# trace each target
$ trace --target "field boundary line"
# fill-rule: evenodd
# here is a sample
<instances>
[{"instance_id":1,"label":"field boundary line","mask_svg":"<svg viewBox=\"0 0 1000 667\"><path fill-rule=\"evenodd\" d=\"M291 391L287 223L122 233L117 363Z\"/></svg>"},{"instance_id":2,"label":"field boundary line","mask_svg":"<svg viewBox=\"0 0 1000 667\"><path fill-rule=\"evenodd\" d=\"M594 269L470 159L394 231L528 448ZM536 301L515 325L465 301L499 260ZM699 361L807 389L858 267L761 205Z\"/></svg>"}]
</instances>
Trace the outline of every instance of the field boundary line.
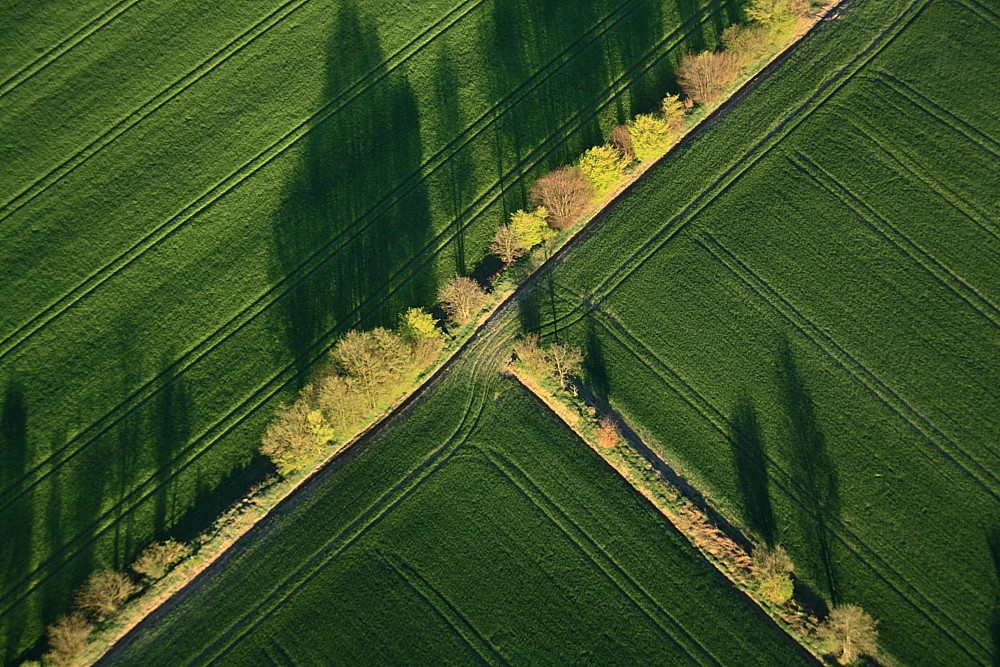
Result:
<instances>
[{"instance_id":1,"label":"field boundary line","mask_svg":"<svg viewBox=\"0 0 1000 667\"><path fill-rule=\"evenodd\" d=\"M237 312L235 316L204 338L168 367L155 376L92 424L78 433L58 450L44 459L17 482L21 482L34 472L51 461L52 457L60 454L86 434L96 428L102 429L79 449L74 451L66 458L72 458L78 452L119 423L128 415L149 400L171 382L184 373L289 293L311 276L314 271L331 259L350 242L370 227L377 218L359 230L340 246L335 248L325 256L320 256L336 241L354 229L353 225L341 231L310 256L264 292L253 299L249 306ZM475 206L482 201L485 194L477 199L425 245L421 252L390 278L390 282L382 285L378 290L382 291L391 287L391 281L400 275L404 269L421 256L438 240L444 236L456 223L467 215L471 215L470 224L482 211L470 214ZM404 181L358 218L357 223L372 215L398 190L408 184ZM421 182L454 156L450 156L437 165L401 196L406 197ZM475 133L459 150L465 146L490 125L486 125ZM290 280L302 271L306 272L289 284L283 291L278 291ZM492 192L503 180L502 178L486 189L486 193ZM110 416L126 408L124 414L116 418ZM109 418L114 420L104 428L99 425L106 422ZM6 490L0 489L0 500L6 495ZM4 501L0 507L1 512L10 502ZM497 201L495 197L487 203L486 207ZM457 233L463 232L468 225L460 227ZM399 201L388 204L387 211ZM129 407L138 397L140 402ZM481 119L493 112L491 108ZM432 251L434 256L443 248ZM449 145L462 137L458 135ZM150 392L148 396L142 397L143 392ZM357 308L348 315L356 315ZM187 357L193 357L189 362L185 363ZM228 328L232 328L231 332L223 333ZM444 244L449 245L454 236ZM540 85L548 77L536 83ZM168 375L162 384L156 385ZM274 295L268 302L264 300ZM408 277L401 285L409 281ZM443 153L447 146L438 153ZM208 347L201 352L197 350ZM62 466L59 462L56 467Z\"/></svg>"},{"instance_id":2,"label":"field boundary line","mask_svg":"<svg viewBox=\"0 0 1000 667\"><path fill-rule=\"evenodd\" d=\"M840 202L871 229L950 291L995 328L1000 328L1000 309L954 272L893 225L869 204L852 192L827 170L799 150L785 156L788 162L821 189Z\"/></svg>"},{"instance_id":3,"label":"field boundary line","mask_svg":"<svg viewBox=\"0 0 1000 667\"><path fill-rule=\"evenodd\" d=\"M887 146L885 135L847 108L838 105L839 115L856 129L858 133L878 148L888 157L905 171L983 231L992 236L995 240L1000 241L1000 236L992 224L988 223L989 216L985 215L949 186L929 174L902 150L893 150Z\"/></svg>"},{"instance_id":4,"label":"field boundary line","mask_svg":"<svg viewBox=\"0 0 1000 667\"><path fill-rule=\"evenodd\" d=\"M901 13L846 65L820 84L818 88L796 107L708 186L699 193L678 213L671 218L618 267L592 290L594 300L600 302L638 270L692 220L731 188L738 180L776 147L849 82L916 20L930 4L931 0L912 0ZM755 76L752 81L768 74L772 66L781 62L787 48L770 65ZM804 37L813 33L811 28Z\"/></svg>"},{"instance_id":5,"label":"field boundary line","mask_svg":"<svg viewBox=\"0 0 1000 667\"><path fill-rule=\"evenodd\" d=\"M130 513L150 496L156 490L169 483L194 460L201 456L219 440L262 405L272 398L290 381L299 375L296 369L304 359L309 366L323 355L329 346L325 341L339 331L344 325L362 321L390 298L415 275L426 266L442 251L450 244L452 239L474 222L478 216L503 195L507 188L518 182L522 175L522 168L537 153L542 152L535 165L556 150L561 144L629 87L634 81L627 80L627 75L631 74L631 70L643 64L639 62L621 77L615 85L620 87L607 99L597 98L594 102L600 102L596 110L574 127L573 123L593 105L589 105L577 113L556 132L529 153L529 155L516 166L510 170L504 178L512 179L510 183L499 182L486 192L453 222L444 229L430 242L432 243L444 236L460 219L479 204L481 208L446 241L433 251L430 257L425 258L410 277L394 287L391 282L402 274L405 269L421 259L421 255L415 256L396 272L379 290L388 290L388 294L374 305L367 314L357 316L362 308L378 297L377 291L358 306L341 322L337 324L316 340L304 354L290 363L264 384L251 392L249 397L240 405L204 431L187 447L178 453L171 465L185 456L201 441L209 437L210 432L222 428L222 432L215 436L203 447L194 453L193 458L185 463L150 492L130 508L126 509L124 513ZM250 408L227 428L221 425L232 418L233 414L253 401L256 396L276 382L280 385L254 406ZM135 409L143 404L140 403L129 410L104 429L96 436L73 452L59 464L60 467L111 428L124 419ZM137 493L144 486L156 480L158 473L151 476L132 490L119 504ZM18 497L22 496L55 470L50 470L28 487L18 489ZM481 203L498 184L501 188L493 198L484 204ZM655 61L647 65L635 78L635 81L654 65ZM667 43L669 37L649 52L653 54ZM656 58L663 58L677 45L675 44ZM712 13L701 18L702 22L710 20ZM609 86L602 94L603 96L615 86ZM144 402L150 400L155 393L141 400ZM686 33L679 41L683 41L691 33ZM714 10L719 12L725 5L721 5ZM6 609L0 612L0 618L6 614ZM289 377L284 380L280 378L290 373ZM4 507L8 506L14 501L7 501ZM0 601L6 598L7 594L0 596ZM212 349L225 340L224 339L214 345ZM106 514L116 509L117 505L111 509ZM52 559L50 558L43 566L47 565ZM543 151L551 142L552 146ZM429 243L421 253L425 253ZM104 520L102 515L97 522ZM153 391L159 392L159 387ZM233 334L226 334L227 338ZM565 135L560 134L565 131ZM309 360L310 355L313 359Z\"/></svg>"},{"instance_id":6,"label":"field boundary line","mask_svg":"<svg viewBox=\"0 0 1000 667\"><path fill-rule=\"evenodd\" d=\"M482 635L465 615L412 566L397 554L390 554L377 550L380 558L395 571L400 580L422 599L435 615L439 616L481 661L487 665L506 665L510 664L489 640Z\"/></svg>"},{"instance_id":7,"label":"field boundary line","mask_svg":"<svg viewBox=\"0 0 1000 667\"><path fill-rule=\"evenodd\" d=\"M859 383L906 423L942 456L956 466L995 499L1000 500L1000 494L996 489L1000 480L974 457L960 447L939 428L914 408L901 396L833 339L825 330L815 324L788 300L711 235L705 231L696 242L707 251L724 267L822 351L851 375Z\"/></svg>"},{"instance_id":8,"label":"field boundary line","mask_svg":"<svg viewBox=\"0 0 1000 667\"><path fill-rule=\"evenodd\" d=\"M900 98L925 114L995 157L1000 157L1000 143L985 133L917 90L884 70L876 70L867 79L894 94L894 98ZM889 97L881 95L882 99L889 101ZM902 108L894 104L901 112L906 113Z\"/></svg>"},{"instance_id":9,"label":"field boundary line","mask_svg":"<svg viewBox=\"0 0 1000 667\"><path fill-rule=\"evenodd\" d=\"M122 0L82 26L30 63L0 83L0 99L58 59L137 4L142 0Z\"/></svg>"},{"instance_id":10,"label":"field boundary line","mask_svg":"<svg viewBox=\"0 0 1000 667\"><path fill-rule=\"evenodd\" d=\"M991 10L988 6L976 0L950 0L956 5L966 10L987 24L996 29L1000 30L1000 15Z\"/></svg>"},{"instance_id":11,"label":"field boundary line","mask_svg":"<svg viewBox=\"0 0 1000 667\"><path fill-rule=\"evenodd\" d=\"M555 526L619 591L657 627L695 662L700 665L709 664L722 665L720 661L659 603L581 527L531 479L529 475L515 463L499 452L476 446L471 448L479 453ZM666 619L674 632L665 627L658 617ZM683 643L675 633L679 633L684 639Z\"/></svg>"},{"instance_id":12,"label":"field boundary line","mask_svg":"<svg viewBox=\"0 0 1000 667\"><path fill-rule=\"evenodd\" d=\"M173 215L103 267L90 275L69 292L47 306L28 321L18 326L0 341L0 361L22 343L113 276L171 235L199 213L283 153L300 139L335 113L388 76L400 66L457 23L486 0L465 0L387 59L371 70L356 82L301 121L278 140ZM464 12L425 40L427 35L464 6Z\"/></svg>"},{"instance_id":13,"label":"field boundary line","mask_svg":"<svg viewBox=\"0 0 1000 667\"><path fill-rule=\"evenodd\" d=\"M21 189L0 206L0 222L8 218L91 158L209 74L311 0L287 0L269 14L257 21L253 25L171 84L158 92L137 108L129 112L112 126L30 184Z\"/></svg>"},{"instance_id":14,"label":"field boundary line","mask_svg":"<svg viewBox=\"0 0 1000 667\"><path fill-rule=\"evenodd\" d=\"M820 513L826 530L839 541L850 554L866 567L904 602L942 632L960 649L973 659L980 660L956 635L963 635L985 653L986 649L967 631L948 616L931 600L836 516L820 503L814 510L798 494L806 492L792 474L765 452L766 466L760 469L777 488L806 514L812 517ZM720 410L630 332L604 307L595 307L594 313L606 321L602 326L618 344L692 407L716 429L725 441L743 451L742 447L733 437L736 427ZM657 368L667 372L690 393L701 407L692 404L692 399L687 396ZM656 368L631 345L616 334L612 327L616 329L655 362ZM781 478L776 477L775 472L780 473Z\"/></svg>"}]
</instances>

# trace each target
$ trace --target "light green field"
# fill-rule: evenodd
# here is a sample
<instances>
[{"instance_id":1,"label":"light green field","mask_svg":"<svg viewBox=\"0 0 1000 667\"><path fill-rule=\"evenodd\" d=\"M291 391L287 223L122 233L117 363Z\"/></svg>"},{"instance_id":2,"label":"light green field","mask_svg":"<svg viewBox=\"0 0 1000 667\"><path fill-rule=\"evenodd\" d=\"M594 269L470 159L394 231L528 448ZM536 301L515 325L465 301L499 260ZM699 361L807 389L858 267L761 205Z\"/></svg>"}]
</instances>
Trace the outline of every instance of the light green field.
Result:
<instances>
[{"instance_id":1,"label":"light green field","mask_svg":"<svg viewBox=\"0 0 1000 667\"><path fill-rule=\"evenodd\" d=\"M802 578L831 600L860 604L879 620L883 647L904 664L985 665L998 656L996 605L998 585L1000 463L998 402L1000 398L1000 169L1000 120L995 72L1000 68L1000 21L994 8L971 0L858 1L803 42L786 63L699 138L684 145L613 209L594 234L547 277L548 289L522 316L528 326L579 343L589 352L589 380L723 509L763 539L787 546Z\"/></svg>"},{"instance_id":2,"label":"light green field","mask_svg":"<svg viewBox=\"0 0 1000 667\"><path fill-rule=\"evenodd\" d=\"M533 176L597 143L614 123L656 105L682 52L715 43L717 33L737 15L736 1L596 0L544 6L525 0L426 0L418 3L333 0L193 4L174 0L120 2L17 2L0 7L0 266L5 267L0 312L0 390L4 395L0 485L0 524L9 538L0 548L0 655L11 661L37 642L44 624L66 610L71 590L96 566L124 567L144 543L168 533L190 535L267 469L255 452L263 425L277 402L347 326L391 323L403 307L433 303L437 285L456 271L476 271L489 237L509 210L523 206Z\"/></svg>"},{"instance_id":3,"label":"light green field","mask_svg":"<svg viewBox=\"0 0 1000 667\"><path fill-rule=\"evenodd\" d=\"M488 331L417 404L362 449L306 487L301 502L277 514L182 601L107 660L108 664L412 664L615 664L784 665L806 664L802 651L711 566L653 508L516 381L499 377L499 362L509 347L511 326Z\"/></svg>"}]
</instances>

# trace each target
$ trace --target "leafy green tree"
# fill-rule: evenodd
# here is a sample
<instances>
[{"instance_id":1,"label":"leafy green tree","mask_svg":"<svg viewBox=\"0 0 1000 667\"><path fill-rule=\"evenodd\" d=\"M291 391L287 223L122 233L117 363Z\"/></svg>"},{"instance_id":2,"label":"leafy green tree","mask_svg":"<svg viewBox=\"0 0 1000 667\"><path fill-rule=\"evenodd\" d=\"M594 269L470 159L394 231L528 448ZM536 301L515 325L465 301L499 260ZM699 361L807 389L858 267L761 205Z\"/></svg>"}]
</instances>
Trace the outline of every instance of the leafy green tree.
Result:
<instances>
[{"instance_id":1,"label":"leafy green tree","mask_svg":"<svg viewBox=\"0 0 1000 667\"><path fill-rule=\"evenodd\" d=\"M774 32L779 32L787 30L797 18L804 16L808 8L807 0L752 0L746 10L748 18L759 23Z\"/></svg>"},{"instance_id":2,"label":"leafy green tree","mask_svg":"<svg viewBox=\"0 0 1000 667\"><path fill-rule=\"evenodd\" d=\"M825 651L838 657L838 662L843 665L851 665L863 655L876 656L878 640L877 622L858 605L838 605L833 608L825 621L817 630L817 635L823 646Z\"/></svg>"},{"instance_id":3,"label":"leafy green tree","mask_svg":"<svg viewBox=\"0 0 1000 667\"><path fill-rule=\"evenodd\" d=\"M636 158L640 161L645 161L661 156L671 145L673 137L669 124L662 119L650 114L639 114L629 122L628 126Z\"/></svg>"},{"instance_id":4,"label":"leafy green tree","mask_svg":"<svg viewBox=\"0 0 1000 667\"><path fill-rule=\"evenodd\" d=\"M349 331L337 343L333 351L333 357L348 382L367 398L368 409L373 409L382 395L393 387L414 364L409 347L397 333L381 327L368 331Z\"/></svg>"},{"instance_id":5,"label":"leafy green tree","mask_svg":"<svg viewBox=\"0 0 1000 667\"><path fill-rule=\"evenodd\" d=\"M790 576L795 567L782 546L771 547L760 547L754 550L752 561L753 571L758 583L758 589L762 596L774 604L783 604L793 597L794 585Z\"/></svg>"},{"instance_id":6,"label":"leafy green tree","mask_svg":"<svg viewBox=\"0 0 1000 667\"><path fill-rule=\"evenodd\" d=\"M285 475L304 468L318 460L325 451L325 447L333 435L333 429L325 420L321 411L312 409L305 400L300 399L288 406L280 406L275 416L269 424L262 439L261 453L270 458L281 474Z\"/></svg>"},{"instance_id":7,"label":"leafy green tree","mask_svg":"<svg viewBox=\"0 0 1000 667\"><path fill-rule=\"evenodd\" d=\"M766 26L758 24L745 25L734 24L724 30L721 37L724 50L733 55L740 67L746 67L758 59L767 49L773 41L769 30Z\"/></svg>"},{"instance_id":8,"label":"leafy green tree","mask_svg":"<svg viewBox=\"0 0 1000 667\"><path fill-rule=\"evenodd\" d=\"M604 145L588 149L580 159L578 167L592 185L595 193L599 196L605 194L620 181L625 165L621 153L612 146Z\"/></svg>"},{"instance_id":9,"label":"leafy green tree","mask_svg":"<svg viewBox=\"0 0 1000 667\"><path fill-rule=\"evenodd\" d=\"M303 393L307 395L311 394L313 402L337 436L342 437L350 435L367 410L366 398L342 376L337 373L328 373L306 388Z\"/></svg>"},{"instance_id":10,"label":"leafy green tree","mask_svg":"<svg viewBox=\"0 0 1000 667\"><path fill-rule=\"evenodd\" d=\"M664 121L674 135L678 134L682 128L685 115L685 109L684 104L678 95L668 93L662 101L661 106Z\"/></svg>"},{"instance_id":11,"label":"leafy green tree","mask_svg":"<svg viewBox=\"0 0 1000 667\"><path fill-rule=\"evenodd\" d=\"M433 318L431 314L420 308L411 308L402 315L399 330L400 334L412 347L414 360L418 368L424 368L437 358L443 346L442 331L437 325L437 320Z\"/></svg>"},{"instance_id":12,"label":"leafy green tree","mask_svg":"<svg viewBox=\"0 0 1000 667\"><path fill-rule=\"evenodd\" d=\"M551 375L551 366L545 350L541 347L539 335L535 333L525 333L516 341L513 349L518 361L522 364L528 374L540 382Z\"/></svg>"},{"instance_id":13,"label":"leafy green tree","mask_svg":"<svg viewBox=\"0 0 1000 667\"><path fill-rule=\"evenodd\" d=\"M511 214L510 226L517 237L519 242L524 248L529 249L544 242L553 236L554 232L549 226L546 220L549 214L545 206L540 206L532 211L518 210Z\"/></svg>"}]
</instances>

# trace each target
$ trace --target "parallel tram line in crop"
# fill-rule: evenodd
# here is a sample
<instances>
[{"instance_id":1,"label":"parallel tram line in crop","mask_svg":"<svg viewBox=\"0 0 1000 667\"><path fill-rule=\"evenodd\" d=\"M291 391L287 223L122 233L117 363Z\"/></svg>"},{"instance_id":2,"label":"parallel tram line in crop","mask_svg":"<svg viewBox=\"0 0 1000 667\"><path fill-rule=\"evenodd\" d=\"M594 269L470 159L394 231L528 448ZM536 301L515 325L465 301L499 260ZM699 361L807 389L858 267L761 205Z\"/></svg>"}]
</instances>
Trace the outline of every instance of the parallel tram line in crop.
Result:
<instances>
[{"instance_id":1,"label":"parallel tram line in crop","mask_svg":"<svg viewBox=\"0 0 1000 667\"><path fill-rule=\"evenodd\" d=\"M977 639L942 611L932 600L900 573L839 518L820 506L826 529L853 556L912 608L946 635L949 639L972 659L981 662L989 652ZM734 438L735 424L710 401L675 370L668 365L640 340L628 331L614 315L603 306L592 306L589 312L597 317L597 321L615 342L658 378L707 422L732 446L743 450L743 445ZM767 466L763 471L775 486L806 514L814 513L798 493L804 492L799 481L768 454L763 453ZM977 648L971 648L964 642L970 642ZM586 315L579 316L570 326Z\"/></svg>"},{"instance_id":2,"label":"parallel tram line in crop","mask_svg":"<svg viewBox=\"0 0 1000 667\"><path fill-rule=\"evenodd\" d=\"M141 0L122 0L93 19L42 54L36 59L16 72L0 83L0 100L12 90L26 81L94 34L112 22Z\"/></svg>"},{"instance_id":3,"label":"parallel tram line in crop","mask_svg":"<svg viewBox=\"0 0 1000 667\"><path fill-rule=\"evenodd\" d=\"M31 336L49 324L109 279L167 238L202 211L287 150L328 118L369 90L462 19L486 0L465 0L363 76L354 84L330 100L268 147L158 226L109 263L92 274L68 293L46 307L27 322L17 327L0 342L0 361Z\"/></svg>"},{"instance_id":4,"label":"parallel tram line in crop","mask_svg":"<svg viewBox=\"0 0 1000 667\"><path fill-rule=\"evenodd\" d=\"M932 0L912 0L900 14L848 64L825 81L801 104L793 110L710 185L702 191L677 214L670 219L591 292L595 301L600 302L621 283L638 270L682 229L731 188L734 183L750 170L849 82L916 20L930 4Z\"/></svg>"},{"instance_id":5,"label":"parallel tram line in crop","mask_svg":"<svg viewBox=\"0 0 1000 667\"><path fill-rule=\"evenodd\" d=\"M734 276L785 319L789 324L845 370L863 387L895 414L940 455L959 469L996 500L1000 500L1000 479L977 459L962 448L838 343L820 327L815 324L787 299L720 243L707 231L696 241Z\"/></svg>"},{"instance_id":6,"label":"parallel tram line in crop","mask_svg":"<svg viewBox=\"0 0 1000 667\"><path fill-rule=\"evenodd\" d=\"M465 615L412 566L396 554L390 554L379 551L379 556L395 573L401 582L422 600L424 604L458 636L471 652L475 654L483 664L492 666L497 665L510 665L508 661L491 642L478 631Z\"/></svg>"},{"instance_id":7,"label":"parallel tram line in crop","mask_svg":"<svg viewBox=\"0 0 1000 667\"><path fill-rule=\"evenodd\" d=\"M994 28L1000 30L1000 15L978 0L950 0L956 5L968 11L975 16Z\"/></svg>"},{"instance_id":8,"label":"parallel tram line in crop","mask_svg":"<svg viewBox=\"0 0 1000 667\"><path fill-rule=\"evenodd\" d=\"M557 528L620 592L660 630L663 635L671 640L696 663L721 665L718 659L700 642L692 635L637 582L591 537L517 465L499 452L477 447L475 449Z\"/></svg>"},{"instance_id":9,"label":"parallel tram line in crop","mask_svg":"<svg viewBox=\"0 0 1000 667\"><path fill-rule=\"evenodd\" d=\"M1000 329L1000 309L946 266L912 240L838 180L828 171L804 154L796 150L794 155L785 155L789 163L813 182L815 186L839 201L884 240L960 299L994 328Z\"/></svg>"},{"instance_id":10,"label":"parallel tram line in crop","mask_svg":"<svg viewBox=\"0 0 1000 667\"><path fill-rule=\"evenodd\" d=\"M130 130L187 90L280 23L311 0L288 0L275 9L190 71L125 116L99 136L28 185L0 206L0 222L8 218L114 142Z\"/></svg>"},{"instance_id":11,"label":"parallel tram line in crop","mask_svg":"<svg viewBox=\"0 0 1000 667\"><path fill-rule=\"evenodd\" d=\"M159 472L155 472L145 481L138 485L76 536L65 544L45 561L0 597L0 604L9 599L14 591L31 581L39 570L52 567L52 571L30 586L29 590L18 597L14 602L0 610L0 618L9 613L14 606L26 597L36 588L50 578L85 548L91 544L125 515L132 512L165 485L169 484L227 434L283 389L286 384L294 379L298 362L308 360L306 365L311 365L321 358L332 343L332 338L341 328L342 322L330 330L299 358L289 364L231 411L179 452L170 465L172 472L164 479ZM604 107L608 105L634 81L655 65L656 61L666 56L669 50L659 55L631 80L625 75L606 90L615 92L589 116L584 113L586 109L579 112L545 142L534 150L527 158L508 172L508 176L513 180L504 187L509 187L516 183L522 172L520 166L528 163L535 154L540 154L535 163L536 165L558 148L562 141L583 126ZM92 531L96 531L87 541L68 556L62 563L53 565L58 557L64 553L76 542ZM158 482L152 489L142 495L129 507L121 509L124 504L140 493L145 485ZM399 284L368 313L373 312L403 286ZM194 449L204 438L211 438L199 450ZM420 265L417 270L427 265L434 259L432 255ZM190 458L179 465L175 463L193 452ZM584 119L579 125L573 126L573 122L583 115ZM700 21L708 21L713 14L707 14ZM490 204L502 195L502 190L489 202ZM357 314L363 306L367 305L367 301L353 311ZM727 5L718 5L714 11L718 12ZM547 150L543 150L549 142L555 143ZM565 135L560 135L565 128L569 128ZM438 248L437 252L446 247L447 243ZM420 257L415 257L410 263L416 262ZM217 435L209 436L214 431L219 431ZM100 527L111 516L111 521ZM249 405L264 394L255 404ZM374 294L368 301L376 299ZM629 73L641 64L639 62ZM660 46L669 41L668 37ZM238 416L237 411L245 410ZM355 318L353 313L348 319ZM682 42L686 34L677 43ZM397 274L403 273L404 267Z\"/></svg>"}]
</instances>

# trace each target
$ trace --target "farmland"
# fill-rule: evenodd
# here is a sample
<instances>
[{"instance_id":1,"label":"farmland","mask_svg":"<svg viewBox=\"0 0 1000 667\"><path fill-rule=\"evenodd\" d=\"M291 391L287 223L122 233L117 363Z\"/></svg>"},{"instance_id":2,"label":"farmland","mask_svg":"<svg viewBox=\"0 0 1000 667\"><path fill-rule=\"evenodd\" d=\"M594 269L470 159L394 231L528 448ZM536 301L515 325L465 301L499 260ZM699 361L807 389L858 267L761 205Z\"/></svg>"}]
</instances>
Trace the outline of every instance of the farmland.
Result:
<instances>
[{"instance_id":1,"label":"farmland","mask_svg":"<svg viewBox=\"0 0 1000 667\"><path fill-rule=\"evenodd\" d=\"M531 178L602 139L612 125L656 104L684 50L715 46L717 34L737 16L737 3L600 0L548 6L514 0L428 0L417 3L346 0L195 4L164 0L104 2L9 2L0 13L0 261L6 268L0 310L0 460L0 523L7 538L0 547L0 657L11 662L35 645L45 624L67 608L72 589L96 566L122 567L153 537L189 535L267 470L255 452L264 422L335 338L349 326L392 323L403 307L433 303L436 287L455 272L476 272L492 231L511 209L521 207Z\"/></svg>"},{"instance_id":2,"label":"farmland","mask_svg":"<svg viewBox=\"0 0 1000 667\"><path fill-rule=\"evenodd\" d=\"M595 232L545 278L546 287L521 313L526 327L579 344L587 351L588 382L723 510L760 538L787 546L800 577L831 601L860 604L880 620L880 645L903 664L987 665L995 658L998 525L1000 401L1000 263L998 217L1000 122L995 101L1000 19L994 9L974 0L858 1L803 41L794 56L695 139L682 145L610 211Z\"/></svg>"},{"instance_id":3,"label":"farmland","mask_svg":"<svg viewBox=\"0 0 1000 667\"><path fill-rule=\"evenodd\" d=\"M516 318L500 316L501 325L488 329L408 412L304 489L300 501L272 516L259 532L166 614L158 616L132 643L109 656L108 664L331 664L575 663L785 665L806 664L799 647L761 615L650 506L515 381L499 376L499 364L509 347Z\"/></svg>"}]
</instances>

